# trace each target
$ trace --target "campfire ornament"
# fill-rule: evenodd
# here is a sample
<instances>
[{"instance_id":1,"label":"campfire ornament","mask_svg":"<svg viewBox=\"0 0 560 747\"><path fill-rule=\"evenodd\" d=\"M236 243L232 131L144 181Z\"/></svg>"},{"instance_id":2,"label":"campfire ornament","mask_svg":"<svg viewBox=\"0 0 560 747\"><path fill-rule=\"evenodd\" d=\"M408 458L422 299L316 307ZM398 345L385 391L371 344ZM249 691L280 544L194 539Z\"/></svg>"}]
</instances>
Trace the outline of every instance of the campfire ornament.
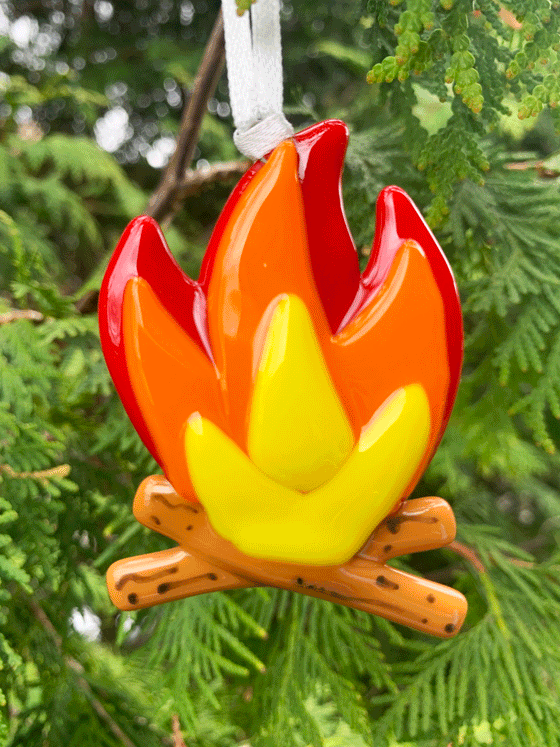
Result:
<instances>
[{"instance_id":1,"label":"campfire ornament","mask_svg":"<svg viewBox=\"0 0 560 747\"><path fill-rule=\"evenodd\" d=\"M375 240L368 267L360 277L356 251L344 216L340 184L349 131L341 121L326 121L287 138L249 169L229 198L212 235L197 283L186 276L173 258L155 221L143 215L127 227L107 270L99 298L101 339L108 366L129 418L166 476L148 477L137 491L132 511L140 523L177 541L177 548L117 561L106 574L111 598L120 609L136 609L209 591L265 585L282 587L371 612L440 637L455 635L464 620L467 602L459 592L387 566L390 558L447 545L455 538L455 521L449 505L440 498L407 499L438 445L450 415L458 383L462 357L462 324L458 295L447 260L411 199L398 187L386 187L378 197Z\"/></svg>"}]
</instances>

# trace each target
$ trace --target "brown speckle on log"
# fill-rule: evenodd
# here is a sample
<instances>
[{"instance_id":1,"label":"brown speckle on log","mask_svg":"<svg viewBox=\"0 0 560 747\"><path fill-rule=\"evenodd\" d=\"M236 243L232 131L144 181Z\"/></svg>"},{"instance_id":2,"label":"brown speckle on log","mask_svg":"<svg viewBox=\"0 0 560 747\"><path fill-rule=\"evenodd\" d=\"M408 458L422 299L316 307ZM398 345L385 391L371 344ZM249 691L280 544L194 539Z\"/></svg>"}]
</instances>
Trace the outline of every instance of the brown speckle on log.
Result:
<instances>
[{"instance_id":1,"label":"brown speckle on log","mask_svg":"<svg viewBox=\"0 0 560 747\"><path fill-rule=\"evenodd\" d=\"M384 576L380 574L376 579L376 583L380 586L384 588L389 588L395 590L399 589L399 585L396 583L391 581Z\"/></svg>"}]
</instances>

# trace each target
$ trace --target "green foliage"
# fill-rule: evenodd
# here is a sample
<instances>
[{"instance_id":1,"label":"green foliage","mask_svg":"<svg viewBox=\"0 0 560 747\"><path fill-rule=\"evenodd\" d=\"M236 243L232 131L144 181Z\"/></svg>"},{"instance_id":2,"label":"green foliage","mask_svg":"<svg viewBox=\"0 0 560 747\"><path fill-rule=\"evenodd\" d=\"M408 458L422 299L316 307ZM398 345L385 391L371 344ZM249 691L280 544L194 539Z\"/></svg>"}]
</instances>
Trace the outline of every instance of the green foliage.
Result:
<instances>
[{"instance_id":1,"label":"green foliage","mask_svg":"<svg viewBox=\"0 0 560 747\"><path fill-rule=\"evenodd\" d=\"M467 178L480 182L490 166L480 147L480 136L485 130L498 126L501 117L514 107L520 119L538 115L548 105L558 121L557 111L560 95L557 54L560 49L560 14L552 10L548 0L529 4L525 2L500 4L493 1L472 3L465 0L442 0L438 3L427 0L391 1L386 3L367 2L366 7L375 23L372 36L380 49L394 48L394 54L386 55L374 65L368 74L368 82L382 84L407 81L413 74L419 86L437 95L442 102L451 101L453 116L439 132L429 135L409 120L410 135L414 138L413 158L418 168L426 170L428 182L435 195L427 214L430 224L439 225L447 214L454 184ZM415 93L409 85L403 88L410 109L414 105ZM393 99L400 96L401 88L393 85L387 93Z\"/></svg>"},{"instance_id":2,"label":"green foliage","mask_svg":"<svg viewBox=\"0 0 560 747\"><path fill-rule=\"evenodd\" d=\"M369 740L371 731L361 688L355 685L355 676L366 675L375 687L394 687L378 644L373 635L373 624L369 616L306 597L288 597L288 592L274 592L277 623L281 624L274 642L274 648L269 654L273 661L256 696L256 709L265 716L261 723L260 735L255 744L265 746L277 744L278 734L283 734L284 744L296 747L303 744L323 744L323 731L320 718L310 705L318 696L317 683L321 683L321 701L338 711L338 717L353 731Z\"/></svg>"},{"instance_id":3,"label":"green foliage","mask_svg":"<svg viewBox=\"0 0 560 747\"><path fill-rule=\"evenodd\" d=\"M236 0L237 10L238 15L244 15L245 11L249 10L251 6L256 0Z\"/></svg>"},{"instance_id":4,"label":"green foliage","mask_svg":"<svg viewBox=\"0 0 560 747\"><path fill-rule=\"evenodd\" d=\"M139 657L149 667L164 668L165 674L161 684L171 691L177 688L186 694L179 706L181 721L192 729L196 729L197 715L195 698L189 695L189 691L200 692L212 706L219 709L220 703L215 690L223 686L226 677L246 678L251 671L264 672L265 666L240 638L241 633L249 633L262 639L266 637L266 632L232 597L219 593L197 598L188 606L170 606L152 613L143 620L141 627L156 631L159 643L157 649L150 651L139 651Z\"/></svg>"},{"instance_id":5,"label":"green foliage","mask_svg":"<svg viewBox=\"0 0 560 747\"><path fill-rule=\"evenodd\" d=\"M371 250L377 192L391 182L405 187L430 219L452 265L462 297L466 335L463 378L452 420L417 494L449 498L457 515L459 547L400 559L405 568L455 586L468 596L470 610L463 633L442 643L346 608L295 594L262 588L208 595L128 614L116 612L108 599L103 574L114 559L168 547L169 542L135 522L130 505L139 481L158 469L133 430L115 394L101 354L95 313L80 313L74 303L98 289L109 255L128 220L142 211L159 178L148 157L159 140L176 134L185 88L191 87L218 1L121 0L117 3L24 4L0 4L7 13L27 17L37 33L25 47L0 37L0 257L0 313L31 309L32 316L0 325L0 745L168 746L177 716L187 744L199 747L440 747L489 744L552 747L558 743L560 656L559 517L560 513L560 242L559 142L552 133L558 116L558 9L540 0L501 3L417 0L283 4L286 107L296 127L328 115L346 118L352 131L343 185L348 217L363 263ZM166 235L175 253L193 276L228 189L215 185L187 199ZM234 159L230 120L218 106L228 98L224 78L208 111L196 157L213 161ZM111 154L98 147L95 127L106 111L121 107L128 116L127 134ZM80 613L97 623L89 639L75 630Z\"/></svg>"},{"instance_id":6,"label":"green foliage","mask_svg":"<svg viewBox=\"0 0 560 747\"><path fill-rule=\"evenodd\" d=\"M414 660L395 664L393 671L401 689L377 725L380 734L387 730L399 739L411 739L436 730L443 736L436 744L463 744L558 745L558 733L555 727L558 716L557 686L560 662L557 644L550 636L551 625L555 625L559 611L559 586L549 578L554 564L536 567L514 547L482 534L479 538L474 528L469 531L469 539L478 545L478 550L491 572L480 574L480 590L487 609L482 619L460 638L429 647ZM381 696L378 701L383 704L388 698Z\"/></svg>"},{"instance_id":7,"label":"green foliage","mask_svg":"<svg viewBox=\"0 0 560 747\"><path fill-rule=\"evenodd\" d=\"M501 398L509 413L520 413L537 440L552 452L554 446L545 417L548 410L556 417L560 416L557 369L560 325L558 297L560 266L558 259L558 238L560 231L557 188L533 174L515 170L515 163L504 164L505 155L493 154L494 170L484 186L466 182L459 188L450 218L450 228L457 251L469 256L464 288L469 296L465 308L476 328L469 344L478 349L487 335L492 334L498 339L492 361L496 370L492 380L505 389ZM483 374L473 370L470 379L484 386ZM488 223L481 224L480 217L483 213L488 216Z\"/></svg>"}]
</instances>

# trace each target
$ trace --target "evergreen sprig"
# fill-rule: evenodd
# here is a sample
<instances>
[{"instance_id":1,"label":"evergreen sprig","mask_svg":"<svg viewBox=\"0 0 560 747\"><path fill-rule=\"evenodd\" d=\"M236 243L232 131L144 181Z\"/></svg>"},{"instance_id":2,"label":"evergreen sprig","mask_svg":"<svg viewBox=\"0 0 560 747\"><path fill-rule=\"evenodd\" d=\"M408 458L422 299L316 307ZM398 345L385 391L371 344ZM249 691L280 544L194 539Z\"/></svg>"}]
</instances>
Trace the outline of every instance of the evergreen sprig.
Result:
<instances>
[{"instance_id":1,"label":"evergreen sprig","mask_svg":"<svg viewBox=\"0 0 560 747\"><path fill-rule=\"evenodd\" d=\"M371 39L379 49L391 48L395 51L379 60L368 73L368 82L380 84L393 83L389 95L395 98L401 89L392 81L405 82L413 75L418 85L437 95L442 102L451 101L453 116L439 132L430 136L420 130L415 133L412 153L418 168L427 170L428 182L435 196L427 213L431 225L440 225L447 214L453 186L466 178L481 182L490 165L479 147L480 134L498 124L500 116L515 108L520 119L536 116L547 106L557 120L560 86L557 71L560 46L560 16L548 0L540 0L533 3L498 3L492 0L473 3L466 0L442 0L438 3L427 0L393 0L385 3L366 2L366 8L376 21ZM409 108L413 107L415 96L412 87L405 85Z\"/></svg>"},{"instance_id":2,"label":"evergreen sprig","mask_svg":"<svg viewBox=\"0 0 560 747\"><path fill-rule=\"evenodd\" d=\"M194 598L145 612L118 613L108 601L103 574L114 559L165 548L169 542L135 522L130 502L141 479L159 470L125 416L101 356L95 313L79 313L74 302L98 289L109 254L127 221L142 210L158 176L144 159L152 143L177 131L178 116L165 97L192 84L201 46L215 18L209 4L120 1L107 21L101 18L102 3L79 17L71 3L59 16L47 2L5 5L9 14L27 14L40 33L58 33L60 47L20 49L10 38L0 38L0 88L0 314L30 310L32 316L0 325L0 704L0 745L158 747L171 743L172 724L179 722L187 744L197 747L438 747L491 744L553 747L558 741L560 488L560 302L560 202L555 155L539 166L541 155L560 149L559 141L538 134L557 119L558 9L542 0L506 2L460 0L311 4L298 0L283 7L287 101L297 127L316 115L345 117L352 129L343 186L348 218L364 263L371 248L377 192L392 182L404 187L427 215L453 267L462 297L466 335L464 372L456 406L443 441L417 491L419 495L439 494L452 501L459 529L458 546L398 560L400 567L461 588L471 607L464 631L453 641L437 642L370 616L288 592L259 588ZM165 235L193 275L227 193L217 186L189 199ZM114 156L99 149L92 126L107 105L125 108L135 135ZM198 157L224 161L233 157L228 118L207 113ZM93 621L89 639L73 627L81 614ZM525 128L532 140L520 144L507 111ZM210 108L226 99L224 83ZM372 61L374 88L364 82Z\"/></svg>"}]
</instances>

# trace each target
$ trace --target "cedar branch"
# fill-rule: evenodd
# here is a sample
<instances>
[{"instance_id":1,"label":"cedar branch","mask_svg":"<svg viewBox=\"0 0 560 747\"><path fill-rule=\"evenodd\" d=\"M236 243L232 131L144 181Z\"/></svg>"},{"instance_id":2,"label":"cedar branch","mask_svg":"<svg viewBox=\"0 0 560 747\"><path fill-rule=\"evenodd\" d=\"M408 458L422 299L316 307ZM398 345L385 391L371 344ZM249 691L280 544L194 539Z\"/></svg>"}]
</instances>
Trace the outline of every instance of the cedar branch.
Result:
<instances>
[{"instance_id":1,"label":"cedar branch","mask_svg":"<svg viewBox=\"0 0 560 747\"><path fill-rule=\"evenodd\" d=\"M174 747L187 747L182 735L179 718L177 714L174 714L172 718L173 739L174 739L173 743Z\"/></svg>"},{"instance_id":2,"label":"cedar branch","mask_svg":"<svg viewBox=\"0 0 560 747\"><path fill-rule=\"evenodd\" d=\"M83 676L84 668L77 660L69 656L62 656L67 667L77 675L76 680L77 687L82 691L100 718L107 726L116 738L120 740L125 747L137 747L122 730L112 718L100 701L96 698L89 684ZM41 606L35 600L29 600L29 606L33 614L47 633L54 643L59 653L62 655L62 639L49 618Z\"/></svg>"},{"instance_id":3,"label":"cedar branch","mask_svg":"<svg viewBox=\"0 0 560 747\"><path fill-rule=\"evenodd\" d=\"M0 464L0 472L3 472L11 478L18 479L24 479L29 478L44 481L55 478L61 479L67 477L70 472L70 465L66 464L59 465L48 469L36 471L20 472L15 471L9 464Z\"/></svg>"},{"instance_id":4,"label":"cedar branch","mask_svg":"<svg viewBox=\"0 0 560 747\"><path fill-rule=\"evenodd\" d=\"M199 191L203 187L215 182L219 182L228 181L241 175L247 170L249 163L243 160L233 161L213 164L206 168L202 169L187 169L182 180L178 186L177 193L179 198L184 198Z\"/></svg>"},{"instance_id":5,"label":"cedar branch","mask_svg":"<svg viewBox=\"0 0 560 747\"><path fill-rule=\"evenodd\" d=\"M159 184L150 199L145 213L160 222L168 221L176 209L175 205L183 178L192 160L197 143L202 122L207 106L208 101L214 92L221 74L225 59L225 48L222 15L220 11L215 23L209 39L188 100L184 108L175 151L163 173Z\"/></svg>"},{"instance_id":6,"label":"cedar branch","mask_svg":"<svg viewBox=\"0 0 560 747\"><path fill-rule=\"evenodd\" d=\"M29 320L39 322L44 321L44 315L38 311L30 309L20 310L16 310L12 309L7 312L0 314L0 325L6 324L20 320Z\"/></svg>"}]
</instances>

